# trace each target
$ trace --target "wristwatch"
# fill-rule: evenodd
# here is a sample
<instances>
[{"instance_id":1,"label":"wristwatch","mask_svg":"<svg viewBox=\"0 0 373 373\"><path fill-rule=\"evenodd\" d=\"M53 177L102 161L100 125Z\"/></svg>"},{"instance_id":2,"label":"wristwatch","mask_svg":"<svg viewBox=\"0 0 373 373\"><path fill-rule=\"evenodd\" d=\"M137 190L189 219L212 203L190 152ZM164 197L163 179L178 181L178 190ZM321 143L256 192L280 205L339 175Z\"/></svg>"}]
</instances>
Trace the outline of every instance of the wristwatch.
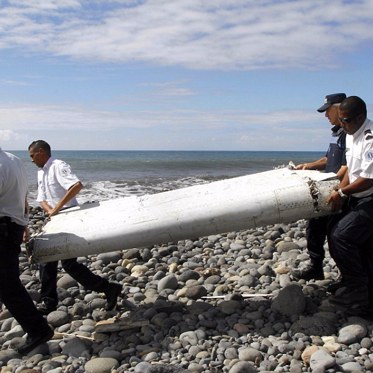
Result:
<instances>
[{"instance_id":1,"label":"wristwatch","mask_svg":"<svg viewBox=\"0 0 373 373\"><path fill-rule=\"evenodd\" d=\"M344 193L343 192L341 188L340 187L337 191L341 198L347 198L348 196Z\"/></svg>"}]
</instances>

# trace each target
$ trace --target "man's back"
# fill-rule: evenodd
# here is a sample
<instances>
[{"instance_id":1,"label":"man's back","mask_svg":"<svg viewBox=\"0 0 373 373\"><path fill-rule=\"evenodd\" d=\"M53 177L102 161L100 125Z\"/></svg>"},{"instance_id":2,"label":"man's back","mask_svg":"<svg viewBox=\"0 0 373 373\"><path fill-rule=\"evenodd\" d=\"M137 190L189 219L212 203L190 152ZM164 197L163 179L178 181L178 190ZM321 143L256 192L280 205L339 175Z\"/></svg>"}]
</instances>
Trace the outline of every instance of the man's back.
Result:
<instances>
[{"instance_id":1,"label":"man's back","mask_svg":"<svg viewBox=\"0 0 373 373\"><path fill-rule=\"evenodd\" d=\"M8 216L15 222L20 225L27 225L28 221L25 212L25 202L27 191L27 178L25 170L21 160L12 154L7 152L0 150L0 216Z\"/></svg>"}]
</instances>

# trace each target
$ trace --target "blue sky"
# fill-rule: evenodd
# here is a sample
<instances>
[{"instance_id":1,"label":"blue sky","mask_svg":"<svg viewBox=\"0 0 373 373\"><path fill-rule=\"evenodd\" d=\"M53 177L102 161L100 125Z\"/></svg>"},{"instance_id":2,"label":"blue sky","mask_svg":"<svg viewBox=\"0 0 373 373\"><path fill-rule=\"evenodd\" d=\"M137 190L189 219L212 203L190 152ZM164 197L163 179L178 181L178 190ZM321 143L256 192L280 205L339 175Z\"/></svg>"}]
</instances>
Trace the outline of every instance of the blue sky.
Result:
<instances>
[{"instance_id":1,"label":"blue sky","mask_svg":"<svg viewBox=\"0 0 373 373\"><path fill-rule=\"evenodd\" d=\"M328 0L139 0L0 0L0 146L6 150L25 150L34 139L45 139L57 150L326 150L329 141L330 123L316 109L321 105L326 94L339 92L362 97L368 105L368 113L373 111L373 0L350 1Z\"/></svg>"}]
</instances>

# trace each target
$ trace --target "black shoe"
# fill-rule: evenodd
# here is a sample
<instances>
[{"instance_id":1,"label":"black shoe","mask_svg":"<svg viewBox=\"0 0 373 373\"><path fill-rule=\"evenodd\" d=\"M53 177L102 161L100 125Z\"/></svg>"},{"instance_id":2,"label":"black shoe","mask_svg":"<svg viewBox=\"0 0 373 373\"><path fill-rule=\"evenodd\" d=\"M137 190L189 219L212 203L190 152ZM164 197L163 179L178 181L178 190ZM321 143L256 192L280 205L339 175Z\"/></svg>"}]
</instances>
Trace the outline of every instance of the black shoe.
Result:
<instances>
[{"instance_id":1,"label":"black shoe","mask_svg":"<svg viewBox=\"0 0 373 373\"><path fill-rule=\"evenodd\" d=\"M330 303L344 307L350 308L351 310L356 309L363 309L368 307L370 302L369 301L369 294L368 290L366 286L356 286L352 287L351 285L338 289L335 294L329 297L329 301Z\"/></svg>"},{"instance_id":2,"label":"black shoe","mask_svg":"<svg viewBox=\"0 0 373 373\"><path fill-rule=\"evenodd\" d=\"M47 315L53 311L55 311L57 307L57 304L52 303L43 301L37 308L39 312L43 315Z\"/></svg>"},{"instance_id":3,"label":"black shoe","mask_svg":"<svg viewBox=\"0 0 373 373\"><path fill-rule=\"evenodd\" d=\"M18 349L18 353L22 354L26 354L28 353L41 344L46 342L52 338L54 334L54 332L48 325L48 328L43 331L44 332L37 335L29 335L26 339L25 343L19 348Z\"/></svg>"},{"instance_id":4,"label":"black shoe","mask_svg":"<svg viewBox=\"0 0 373 373\"><path fill-rule=\"evenodd\" d=\"M311 279L318 280L322 280L324 279L324 275L322 266L317 266L312 264L304 270L302 271L295 272L293 273L293 277L298 280L302 279L306 281L313 280Z\"/></svg>"},{"instance_id":5,"label":"black shoe","mask_svg":"<svg viewBox=\"0 0 373 373\"><path fill-rule=\"evenodd\" d=\"M337 290L341 289L342 287L346 287L347 285L342 278L336 282L330 284L326 289L326 291L333 294L337 292Z\"/></svg>"},{"instance_id":6,"label":"black shoe","mask_svg":"<svg viewBox=\"0 0 373 373\"><path fill-rule=\"evenodd\" d=\"M120 296L122 290L122 286L120 284L114 283L109 283L108 288L105 292L105 293L107 300L107 305L106 309L110 311L111 310L112 310L116 307L117 303L117 299L119 295Z\"/></svg>"}]
</instances>

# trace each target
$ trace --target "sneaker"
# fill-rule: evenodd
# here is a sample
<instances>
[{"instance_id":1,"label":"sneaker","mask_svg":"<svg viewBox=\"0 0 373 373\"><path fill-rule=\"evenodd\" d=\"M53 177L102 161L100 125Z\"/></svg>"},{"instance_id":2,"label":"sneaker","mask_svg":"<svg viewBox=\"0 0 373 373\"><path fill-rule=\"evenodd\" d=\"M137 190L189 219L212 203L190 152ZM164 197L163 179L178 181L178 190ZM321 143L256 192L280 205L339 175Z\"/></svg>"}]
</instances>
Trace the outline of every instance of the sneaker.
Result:
<instances>
[{"instance_id":1,"label":"sneaker","mask_svg":"<svg viewBox=\"0 0 373 373\"><path fill-rule=\"evenodd\" d=\"M293 277L298 280L302 279L306 281L313 280L311 279L318 280L322 280L324 279L324 275L322 266L317 266L312 264L304 270L302 271L295 272L293 273Z\"/></svg>"},{"instance_id":2,"label":"sneaker","mask_svg":"<svg viewBox=\"0 0 373 373\"><path fill-rule=\"evenodd\" d=\"M120 296L122 290L122 286L120 284L114 283L109 283L108 288L105 292L105 293L107 300L107 305L106 309L108 310L112 310L115 308L117 304L117 300L118 296Z\"/></svg>"},{"instance_id":3,"label":"sneaker","mask_svg":"<svg viewBox=\"0 0 373 373\"><path fill-rule=\"evenodd\" d=\"M335 294L329 297L329 301L330 303L344 307L348 307L352 309L362 309L368 307L369 303L369 294L368 290L366 286L348 286L338 289Z\"/></svg>"},{"instance_id":4,"label":"sneaker","mask_svg":"<svg viewBox=\"0 0 373 373\"><path fill-rule=\"evenodd\" d=\"M44 332L37 335L29 335L26 339L25 343L19 348L18 349L18 353L23 354L27 354L41 344L46 342L52 338L54 334L54 332L48 325L48 328L43 331Z\"/></svg>"},{"instance_id":5,"label":"sneaker","mask_svg":"<svg viewBox=\"0 0 373 373\"><path fill-rule=\"evenodd\" d=\"M47 302L43 301L37 308L39 312L43 315L47 315L53 311L55 311L57 308L57 304L49 302Z\"/></svg>"}]
</instances>

